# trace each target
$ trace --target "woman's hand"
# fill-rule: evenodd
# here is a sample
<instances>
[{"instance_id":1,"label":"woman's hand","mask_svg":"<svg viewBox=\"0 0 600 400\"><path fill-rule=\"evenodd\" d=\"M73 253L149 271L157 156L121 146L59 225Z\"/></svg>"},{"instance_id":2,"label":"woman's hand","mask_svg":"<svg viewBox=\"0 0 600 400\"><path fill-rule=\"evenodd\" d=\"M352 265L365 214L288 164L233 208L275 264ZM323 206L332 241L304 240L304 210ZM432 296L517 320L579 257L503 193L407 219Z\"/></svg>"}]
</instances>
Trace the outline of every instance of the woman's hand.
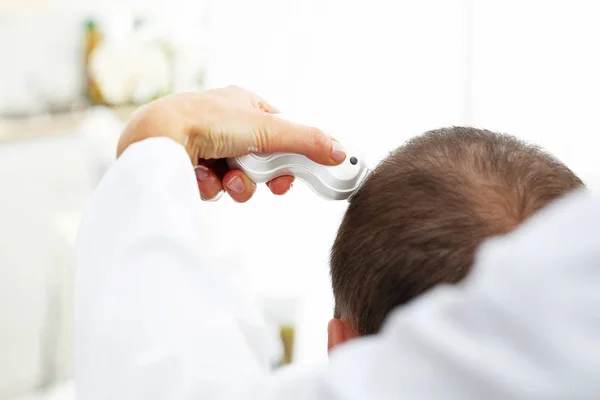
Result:
<instances>
[{"instance_id":1,"label":"woman's hand","mask_svg":"<svg viewBox=\"0 0 600 400\"><path fill-rule=\"evenodd\" d=\"M235 201L244 202L250 199L256 188L254 183L239 170L228 170L225 159L254 152L290 152L302 154L316 162L326 165L337 165L345 159L346 155L340 144L318 129L282 120L274 115L278 110L256 95L242 88L231 86L226 88L197 93L171 95L144 106L136 112L121 136L117 153L118 157L130 144L151 137L168 137L184 145L196 170L198 184L203 200L216 199L225 189ZM288 191L294 179L290 176L282 176L267 183L272 193L280 195Z\"/></svg>"}]
</instances>

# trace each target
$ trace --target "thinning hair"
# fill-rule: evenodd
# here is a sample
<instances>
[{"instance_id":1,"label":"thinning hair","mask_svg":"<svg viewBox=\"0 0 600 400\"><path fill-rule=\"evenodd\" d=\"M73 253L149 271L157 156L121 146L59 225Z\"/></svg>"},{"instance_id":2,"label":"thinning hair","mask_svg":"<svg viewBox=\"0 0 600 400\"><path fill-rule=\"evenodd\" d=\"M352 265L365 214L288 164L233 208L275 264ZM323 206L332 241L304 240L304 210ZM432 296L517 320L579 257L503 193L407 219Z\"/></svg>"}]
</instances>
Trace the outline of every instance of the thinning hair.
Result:
<instances>
[{"instance_id":1,"label":"thinning hair","mask_svg":"<svg viewBox=\"0 0 600 400\"><path fill-rule=\"evenodd\" d=\"M332 248L330 262L332 283L335 300L335 317L349 320L355 330L361 335L377 333L389 312L396 307L408 302L437 284L458 282L466 276L472 266L476 249L486 238L506 233L547 204L584 185L574 173L557 159L540 148L526 143L512 136L468 127L453 127L428 132L409 141L388 156L370 175L363 186L352 198Z\"/></svg>"}]
</instances>

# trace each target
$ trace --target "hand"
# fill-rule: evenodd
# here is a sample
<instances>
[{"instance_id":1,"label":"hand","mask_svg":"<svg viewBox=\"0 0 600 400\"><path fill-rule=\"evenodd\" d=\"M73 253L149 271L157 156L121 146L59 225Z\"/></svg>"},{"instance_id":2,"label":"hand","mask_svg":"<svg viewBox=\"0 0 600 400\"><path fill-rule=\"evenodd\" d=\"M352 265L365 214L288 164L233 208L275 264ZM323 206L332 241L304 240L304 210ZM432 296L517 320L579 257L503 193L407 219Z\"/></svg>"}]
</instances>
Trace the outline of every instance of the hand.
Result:
<instances>
[{"instance_id":1,"label":"hand","mask_svg":"<svg viewBox=\"0 0 600 400\"><path fill-rule=\"evenodd\" d=\"M160 136L169 137L185 146L195 168L199 189L204 200L216 199L225 190L236 202L246 202L255 193L256 185L240 171L228 169L224 159L256 152L289 152L302 154L314 161L326 165L336 165L344 161L346 154L339 143L318 129L289 122L275 116L278 110L258 96L242 88L231 86L226 88L197 93L170 95L140 108L134 115L121 136L117 152L118 157L130 144L147 138ZM274 194L281 195L288 191L295 179L290 176L284 176L272 180L266 184Z\"/></svg>"}]
</instances>

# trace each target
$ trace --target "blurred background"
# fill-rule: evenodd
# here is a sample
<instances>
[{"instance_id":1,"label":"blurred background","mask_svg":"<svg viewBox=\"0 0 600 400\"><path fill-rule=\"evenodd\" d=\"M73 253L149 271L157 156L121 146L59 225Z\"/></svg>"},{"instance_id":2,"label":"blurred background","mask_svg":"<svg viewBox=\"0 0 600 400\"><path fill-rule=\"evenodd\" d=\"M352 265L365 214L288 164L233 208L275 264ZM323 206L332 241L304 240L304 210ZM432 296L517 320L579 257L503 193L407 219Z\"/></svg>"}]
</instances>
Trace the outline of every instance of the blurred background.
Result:
<instances>
[{"instance_id":1,"label":"blurred background","mask_svg":"<svg viewBox=\"0 0 600 400\"><path fill-rule=\"evenodd\" d=\"M369 0L0 0L0 399L72 399L72 258L79 218L102 175L111 164L120 130L135 106L172 92L195 90L237 84L257 92L286 113L323 128L351 147L357 145L373 164L410 137L430 129L451 125L471 125L506 132L543 146L563 160L592 187L600 178L597 150L600 101L600 4L592 0L423 0L401 1ZM228 200L206 205L206 248L213 248L213 257L260 299L266 318L276 326L293 326L293 362L310 364L326 358L326 324L333 311L328 272L328 253L345 205L323 201L299 183L285 196L277 199L262 188L252 202L240 206Z\"/></svg>"}]
</instances>

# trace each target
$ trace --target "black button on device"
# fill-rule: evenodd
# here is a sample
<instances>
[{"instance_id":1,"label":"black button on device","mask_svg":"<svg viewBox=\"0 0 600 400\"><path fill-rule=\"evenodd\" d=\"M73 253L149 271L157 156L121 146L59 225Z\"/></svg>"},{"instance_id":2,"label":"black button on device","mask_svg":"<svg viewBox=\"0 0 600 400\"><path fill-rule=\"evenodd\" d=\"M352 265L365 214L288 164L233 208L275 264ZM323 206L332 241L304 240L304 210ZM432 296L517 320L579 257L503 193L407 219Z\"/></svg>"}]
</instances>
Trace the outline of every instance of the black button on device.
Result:
<instances>
[{"instance_id":1,"label":"black button on device","mask_svg":"<svg viewBox=\"0 0 600 400\"><path fill-rule=\"evenodd\" d=\"M350 162L352 165L356 165L358 161L356 157L352 156L349 161L350 161Z\"/></svg>"}]
</instances>

